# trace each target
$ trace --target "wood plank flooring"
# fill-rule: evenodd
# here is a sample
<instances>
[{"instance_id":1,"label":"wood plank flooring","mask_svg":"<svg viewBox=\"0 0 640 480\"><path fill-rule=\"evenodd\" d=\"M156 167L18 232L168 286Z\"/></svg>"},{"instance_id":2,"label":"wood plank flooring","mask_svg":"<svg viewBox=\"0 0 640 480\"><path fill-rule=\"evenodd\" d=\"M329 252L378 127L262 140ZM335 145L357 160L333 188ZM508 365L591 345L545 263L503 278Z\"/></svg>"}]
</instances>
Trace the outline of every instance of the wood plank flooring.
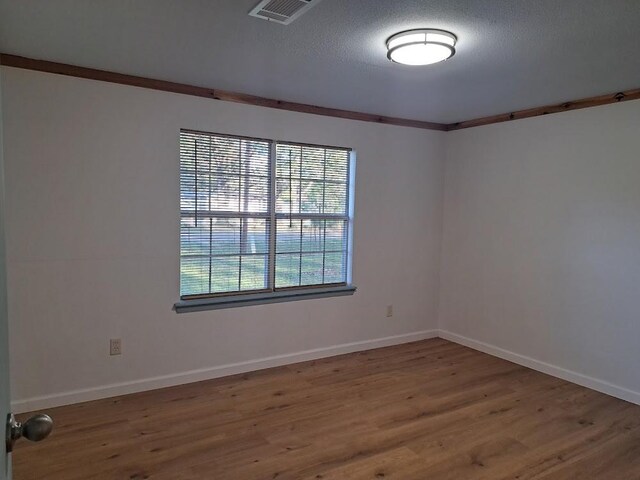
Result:
<instances>
[{"instance_id":1,"label":"wood plank flooring","mask_svg":"<svg viewBox=\"0 0 640 480\"><path fill-rule=\"evenodd\" d=\"M185 480L340 480L344 479L399 480L496 480L567 479L640 480L640 407L438 338L154 391L51 409L57 427L49 440L35 445L22 440L14 452L14 480L130 479Z\"/></svg>"}]
</instances>

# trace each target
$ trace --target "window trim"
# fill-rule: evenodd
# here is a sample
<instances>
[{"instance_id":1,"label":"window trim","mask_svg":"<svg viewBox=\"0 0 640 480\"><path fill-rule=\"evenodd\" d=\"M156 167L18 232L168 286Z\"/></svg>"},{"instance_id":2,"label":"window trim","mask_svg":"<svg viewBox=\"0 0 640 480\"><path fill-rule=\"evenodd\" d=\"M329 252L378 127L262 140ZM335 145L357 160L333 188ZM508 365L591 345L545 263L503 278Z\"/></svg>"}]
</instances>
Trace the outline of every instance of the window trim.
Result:
<instances>
[{"instance_id":1,"label":"window trim","mask_svg":"<svg viewBox=\"0 0 640 480\"><path fill-rule=\"evenodd\" d=\"M173 308L176 313L182 313L302 300L309 299L353 295L357 289L352 283L354 203L356 155L352 148L236 135L218 133L187 129L180 129L180 132L209 135L213 135L238 139L265 141L270 144L269 177L270 188L269 211L262 216L270 221L270 228L274 232L269 234L269 263L272 267L269 272L269 282L271 288L259 290L224 292L190 295L181 295L179 301L175 303ZM278 144L329 149L337 149L346 151L348 156L347 171L346 214L296 213L278 214L276 210L276 197L277 175L276 170L277 148ZM346 230L345 282L283 287L275 287L276 237L277 220L283 218L298 218L302 220L309 217L327 219L334 217L345 222ZM241 212L228 214L230 216L243 216ZM213 216L213 212L207 212L207 216ZM180 219L183 216L180 208Z\"/></svg>"},{"instance_id":2,"label":"window trim","mask_svg":"<svg viewBox=\"0 0 640 480\"><path fill-rule=\"evenodd\" d=\"M251 292L228 295L223 294L219 294L215 297L205 297L196 299L180 300L174 304L174 309L177 314L185 313L230 308L266 304L313 299L353 295L358 288L353 285L343 284L337 285L330 287L323 286L289 287L275 291L265 291L258 293Z\"/></svg>"}]
</instances>

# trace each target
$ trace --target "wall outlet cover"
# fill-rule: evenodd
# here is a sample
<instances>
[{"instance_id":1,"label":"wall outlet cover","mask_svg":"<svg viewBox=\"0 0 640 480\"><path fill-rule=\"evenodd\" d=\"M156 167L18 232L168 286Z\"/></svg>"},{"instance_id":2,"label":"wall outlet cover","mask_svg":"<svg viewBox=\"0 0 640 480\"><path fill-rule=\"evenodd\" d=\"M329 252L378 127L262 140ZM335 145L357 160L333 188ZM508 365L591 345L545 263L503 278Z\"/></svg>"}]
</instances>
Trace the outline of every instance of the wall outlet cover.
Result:
<instances>
[{"instance_id":1,"label":"wall outlet cover","mask_svg":"<svg viewBox=\"0 0 640 480\"><path fill-rule=\"evenodd\" d=\"M110 355L121 355L122 351L122 346L121 339L110 339Z\"/></svg>"}]
</instances>

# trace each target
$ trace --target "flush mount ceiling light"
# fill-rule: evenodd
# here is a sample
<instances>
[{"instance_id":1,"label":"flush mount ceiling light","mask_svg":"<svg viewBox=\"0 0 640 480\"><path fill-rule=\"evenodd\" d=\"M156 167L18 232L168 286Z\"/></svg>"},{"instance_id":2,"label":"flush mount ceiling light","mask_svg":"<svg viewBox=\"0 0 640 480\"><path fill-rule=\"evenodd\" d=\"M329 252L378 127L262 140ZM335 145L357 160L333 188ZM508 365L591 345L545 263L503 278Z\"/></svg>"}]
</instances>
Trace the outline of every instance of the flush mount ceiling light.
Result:
<instances>
[{"instance_id":1,"label":"flush mount ceiling light","mask_svg":"<svg viewBox=\"0 0 640 480\"><path fill-rule=\"evenodd\" d=\"M455 45L457 41L457 37L452 33L443 30L433 29L416 29L398 33L390 37L386 43L388 50L387 56L391 61L402 64L415 66L420 65L428 65L446 60L455 54Z\"/></svg>"}]
</instances>

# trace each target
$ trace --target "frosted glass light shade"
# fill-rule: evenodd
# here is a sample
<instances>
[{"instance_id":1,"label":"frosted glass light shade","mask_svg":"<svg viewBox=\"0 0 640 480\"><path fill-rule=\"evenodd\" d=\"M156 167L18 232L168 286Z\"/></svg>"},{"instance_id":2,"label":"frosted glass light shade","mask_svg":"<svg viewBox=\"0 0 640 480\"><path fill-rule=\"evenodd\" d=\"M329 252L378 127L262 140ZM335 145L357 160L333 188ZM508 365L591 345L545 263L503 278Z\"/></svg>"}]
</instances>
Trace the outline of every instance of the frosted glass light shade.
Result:
<instances>
[{"instance_id":1,"label":"frosted glass light shade","mask_svg":"<svg viewBox=\"0 0 640 480\"><path fill-rule=\"evenodd\" d=\"M454 34L442 30L428 29L418 29L398 33L389 38L386 43L388 50L387 57L394 62L407 65L427 65L443 61L449 58L455 54L455 46L457 39Z\"/></svg>"}]
</instances>

